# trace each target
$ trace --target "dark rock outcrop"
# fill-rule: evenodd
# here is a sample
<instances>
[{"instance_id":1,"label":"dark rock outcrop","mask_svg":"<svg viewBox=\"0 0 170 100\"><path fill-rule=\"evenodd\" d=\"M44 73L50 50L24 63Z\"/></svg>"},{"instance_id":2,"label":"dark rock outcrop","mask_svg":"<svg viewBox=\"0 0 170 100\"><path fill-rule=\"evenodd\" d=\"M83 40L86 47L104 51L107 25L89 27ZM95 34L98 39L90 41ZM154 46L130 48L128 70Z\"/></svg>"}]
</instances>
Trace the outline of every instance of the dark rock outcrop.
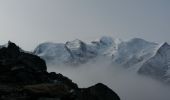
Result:
<instances>
[{"instance_id":1,"label":"dark rock outcrop","mask_svg":"<svg viewBox=\"0 0 170 100\"><path fill-rule=\"evenodd\" d=\"M41 59L41 58L30 53L25 52L12 42L9 42L7 47L1 47L0 50L0 100L120 100L117 94L115 93L110 89L106 86L100 83L88 88L78 88L77 84L73 83L70 79L66 77L61 74L57 74L53 72L49 73L47 72L47 68L44 60Z\"/></svg>"},{"instance_id":2,"label":"dark rock outcrop","mask_svg":"<svg viewBox=\"0 0 170 100\"><path fill-rule=\"evenodd\" d=\"M81 90L81 91L78 96L78 100L120 100L120 99L117 94L116 94L110 89L108 87L101 83L99 83L95 85L88 88L82 89Z\"/></svg>"}]
</instances>

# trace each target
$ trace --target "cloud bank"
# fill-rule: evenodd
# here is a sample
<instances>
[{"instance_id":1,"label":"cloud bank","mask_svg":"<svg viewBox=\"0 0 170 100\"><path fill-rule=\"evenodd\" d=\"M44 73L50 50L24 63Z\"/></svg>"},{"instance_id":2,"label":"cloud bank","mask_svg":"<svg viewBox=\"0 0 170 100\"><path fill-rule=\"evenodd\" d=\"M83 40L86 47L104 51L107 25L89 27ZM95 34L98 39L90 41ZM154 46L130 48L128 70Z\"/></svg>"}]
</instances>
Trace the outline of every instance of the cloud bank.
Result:
<instances>
[{"instance_id":1,"label":"cloud bank","mask_svg":"<svg viewBox=\"0 0 170 100\"><path fill-rule=\"evenodd\" d=\"M110 64L109 61L103 60L99 60L92 63L88 63L80 66L78 67L62 66L58 66L56 65L52 66L48 66L48 71L54 71L58 73L63 73L61 74L65 75L71 79L75 82L81 87L87 87L91 85L93 85L99 82L101 82L107 85L115 91L120 96L121 100L169 100L170 96L170 86L168 86L150 78L138 75L135 71L122 68Z\"/></svg>"}]
</instances>

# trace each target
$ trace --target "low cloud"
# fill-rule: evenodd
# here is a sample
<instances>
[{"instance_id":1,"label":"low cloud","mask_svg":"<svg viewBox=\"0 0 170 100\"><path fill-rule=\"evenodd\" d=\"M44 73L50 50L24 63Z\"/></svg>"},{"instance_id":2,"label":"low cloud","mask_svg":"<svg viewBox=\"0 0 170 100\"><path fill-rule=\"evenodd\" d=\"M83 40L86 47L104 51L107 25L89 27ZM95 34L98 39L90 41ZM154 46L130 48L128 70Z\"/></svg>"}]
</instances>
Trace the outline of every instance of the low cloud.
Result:
<instances>
[{"instance_id":1,"label":"low cloud","mask_svg":"<svg viewBox=\"0 0 170 100\"><path fill-rule=\"evenodd\" d=\"M58 66L56 65L52 66L48 66L48 71L54 71L58 73L61 73L66 76L73 80L73 82L77 83L79 86L80 87L88 87L97 83L101 82L105 84L115 91L119 96L120 96L121 100L169 100L170 98L170 86L168 86L162 83L150 78L138 75L135 71L130 70L118 67L110 64L109 61L101 60L99 60L92 63L90 63L84 64L78 67L64 66Z\"/></svg>"}]
</instances>

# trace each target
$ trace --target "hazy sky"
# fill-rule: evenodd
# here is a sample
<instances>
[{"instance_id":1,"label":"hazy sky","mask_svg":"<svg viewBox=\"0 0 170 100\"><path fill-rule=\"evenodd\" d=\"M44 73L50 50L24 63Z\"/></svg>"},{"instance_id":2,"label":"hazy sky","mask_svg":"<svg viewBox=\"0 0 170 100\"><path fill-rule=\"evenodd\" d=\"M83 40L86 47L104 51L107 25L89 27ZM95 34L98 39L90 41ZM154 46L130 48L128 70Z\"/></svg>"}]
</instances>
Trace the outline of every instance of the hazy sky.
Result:
<instances>
[{"instance_id":1,"label":"hazy sky","mask_svg":"<svg viewBox=\"0 0 170 100\"><path fill-rule=\"evenodd\" d=\"M6 43L9 39L10 40L15 42L25 49L32 50L38 44L42 42L48 41L59 42L63 42L77 38L85 40L91 40L103 35L107 35L112 36L116 38L129 39L135 37L143 38L147 40L161 42L165 41L170 42L170 0L0 0L0 44Z\"/></svg>"}]
</instances>

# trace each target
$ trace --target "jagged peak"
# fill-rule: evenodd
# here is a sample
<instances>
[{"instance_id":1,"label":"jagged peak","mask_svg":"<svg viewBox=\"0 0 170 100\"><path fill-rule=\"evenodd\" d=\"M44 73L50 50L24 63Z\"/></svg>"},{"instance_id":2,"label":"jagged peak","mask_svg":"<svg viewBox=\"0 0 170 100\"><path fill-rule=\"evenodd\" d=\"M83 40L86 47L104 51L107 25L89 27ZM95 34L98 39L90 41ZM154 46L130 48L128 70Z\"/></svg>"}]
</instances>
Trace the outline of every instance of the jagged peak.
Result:
<instances>
[{"instance_id":1,"label":"jagged peak","mask_svg":"<svg viewBox=\"0 0 170 100\"><path fill-rule=\"evenodd\" d=\"M158 50L170 48L170 45L166 42L162 43L159 47Z\"/></svg>"},{"instance_id":2,"label":"jagged peak","mask_svg":"<svg viewBox=\"0 0 170 100\"><path fill-rule=\"evenodd\" d=\"M154 57L161 54L162 56L166 56L170 54L170 46L167 42L163 42L160 46L159 44L155 50L155 54L152 56Z\"/></svg>"},{"instance_id":3,"label":"jagged peak","mask_svg":"<svg viewBox=\"0 0 170 100\"><path fill-rule=\"evenodd\" d=\"M170 50L170 45L166 42L165 42L161 44L158 49L157 52L169 52Z\"/></svg>"},{"instance_id":4,"label":"jagged peak","mask_svg":"<svg viewBox=\"0 0 170 100\"><path fill-rule=\"evenodd\" d=\"M9 47L14 48L19 48L14 42L8 41L8 48L11 48Z\"/></svg>"},{"instance_id":5,"label":"jagged peak","mask_svg":"<svg viewBox=\"0 0 170 100\"><path fill-rule=\"evenodd\" d=\"M102 36L98 41L103 44L106 45L110 45L114 43L114 39L112 37L108 36Z\"/></svg>"},{"instance_id":6,"label":"jagged peak","mask_svg":"<svg viewBox=\"0 0 170 100\"><path fill-rule=\"evenodd\" d=\"M12 50L20 51L24 51L22 49L13 42L12 43L9 39L8 43L5 44L0 46L0 49L4 48Z\"/></svg>"},{"instance_id":7,"label":"jagged peak","mask_svg":"<svg viewBox=\"0 0 170 100\"><path fill-rule=\"evenodd\" d=\"M69 48L79 48L86 43L84 43L84 42L78 39L74 39L76 40L66 42L66 46Z\"/></svg>"},{"instance_id":8,"label":"jagged peak","mask_svg":"<svg viewBox=\"0 0 170 100\"><path fill-rule=\"evenodd\" d=\"M160 46L163 47L169 47L170 45L166 42L165 42Z\"/></svg>"},{"instance_id":9,"label":"jagged peak","mask_svg":"<svg viewBox=\"0 0 170 100\"><path fill-rule=\"evenodd\" d=\"M100 45L108 46L115 45L115 44L119 44L120 42L120 40L119 39L115 39L110 36L103 36L99 38L98 38L90 43Z\"/></svg>"}]
</instances>

